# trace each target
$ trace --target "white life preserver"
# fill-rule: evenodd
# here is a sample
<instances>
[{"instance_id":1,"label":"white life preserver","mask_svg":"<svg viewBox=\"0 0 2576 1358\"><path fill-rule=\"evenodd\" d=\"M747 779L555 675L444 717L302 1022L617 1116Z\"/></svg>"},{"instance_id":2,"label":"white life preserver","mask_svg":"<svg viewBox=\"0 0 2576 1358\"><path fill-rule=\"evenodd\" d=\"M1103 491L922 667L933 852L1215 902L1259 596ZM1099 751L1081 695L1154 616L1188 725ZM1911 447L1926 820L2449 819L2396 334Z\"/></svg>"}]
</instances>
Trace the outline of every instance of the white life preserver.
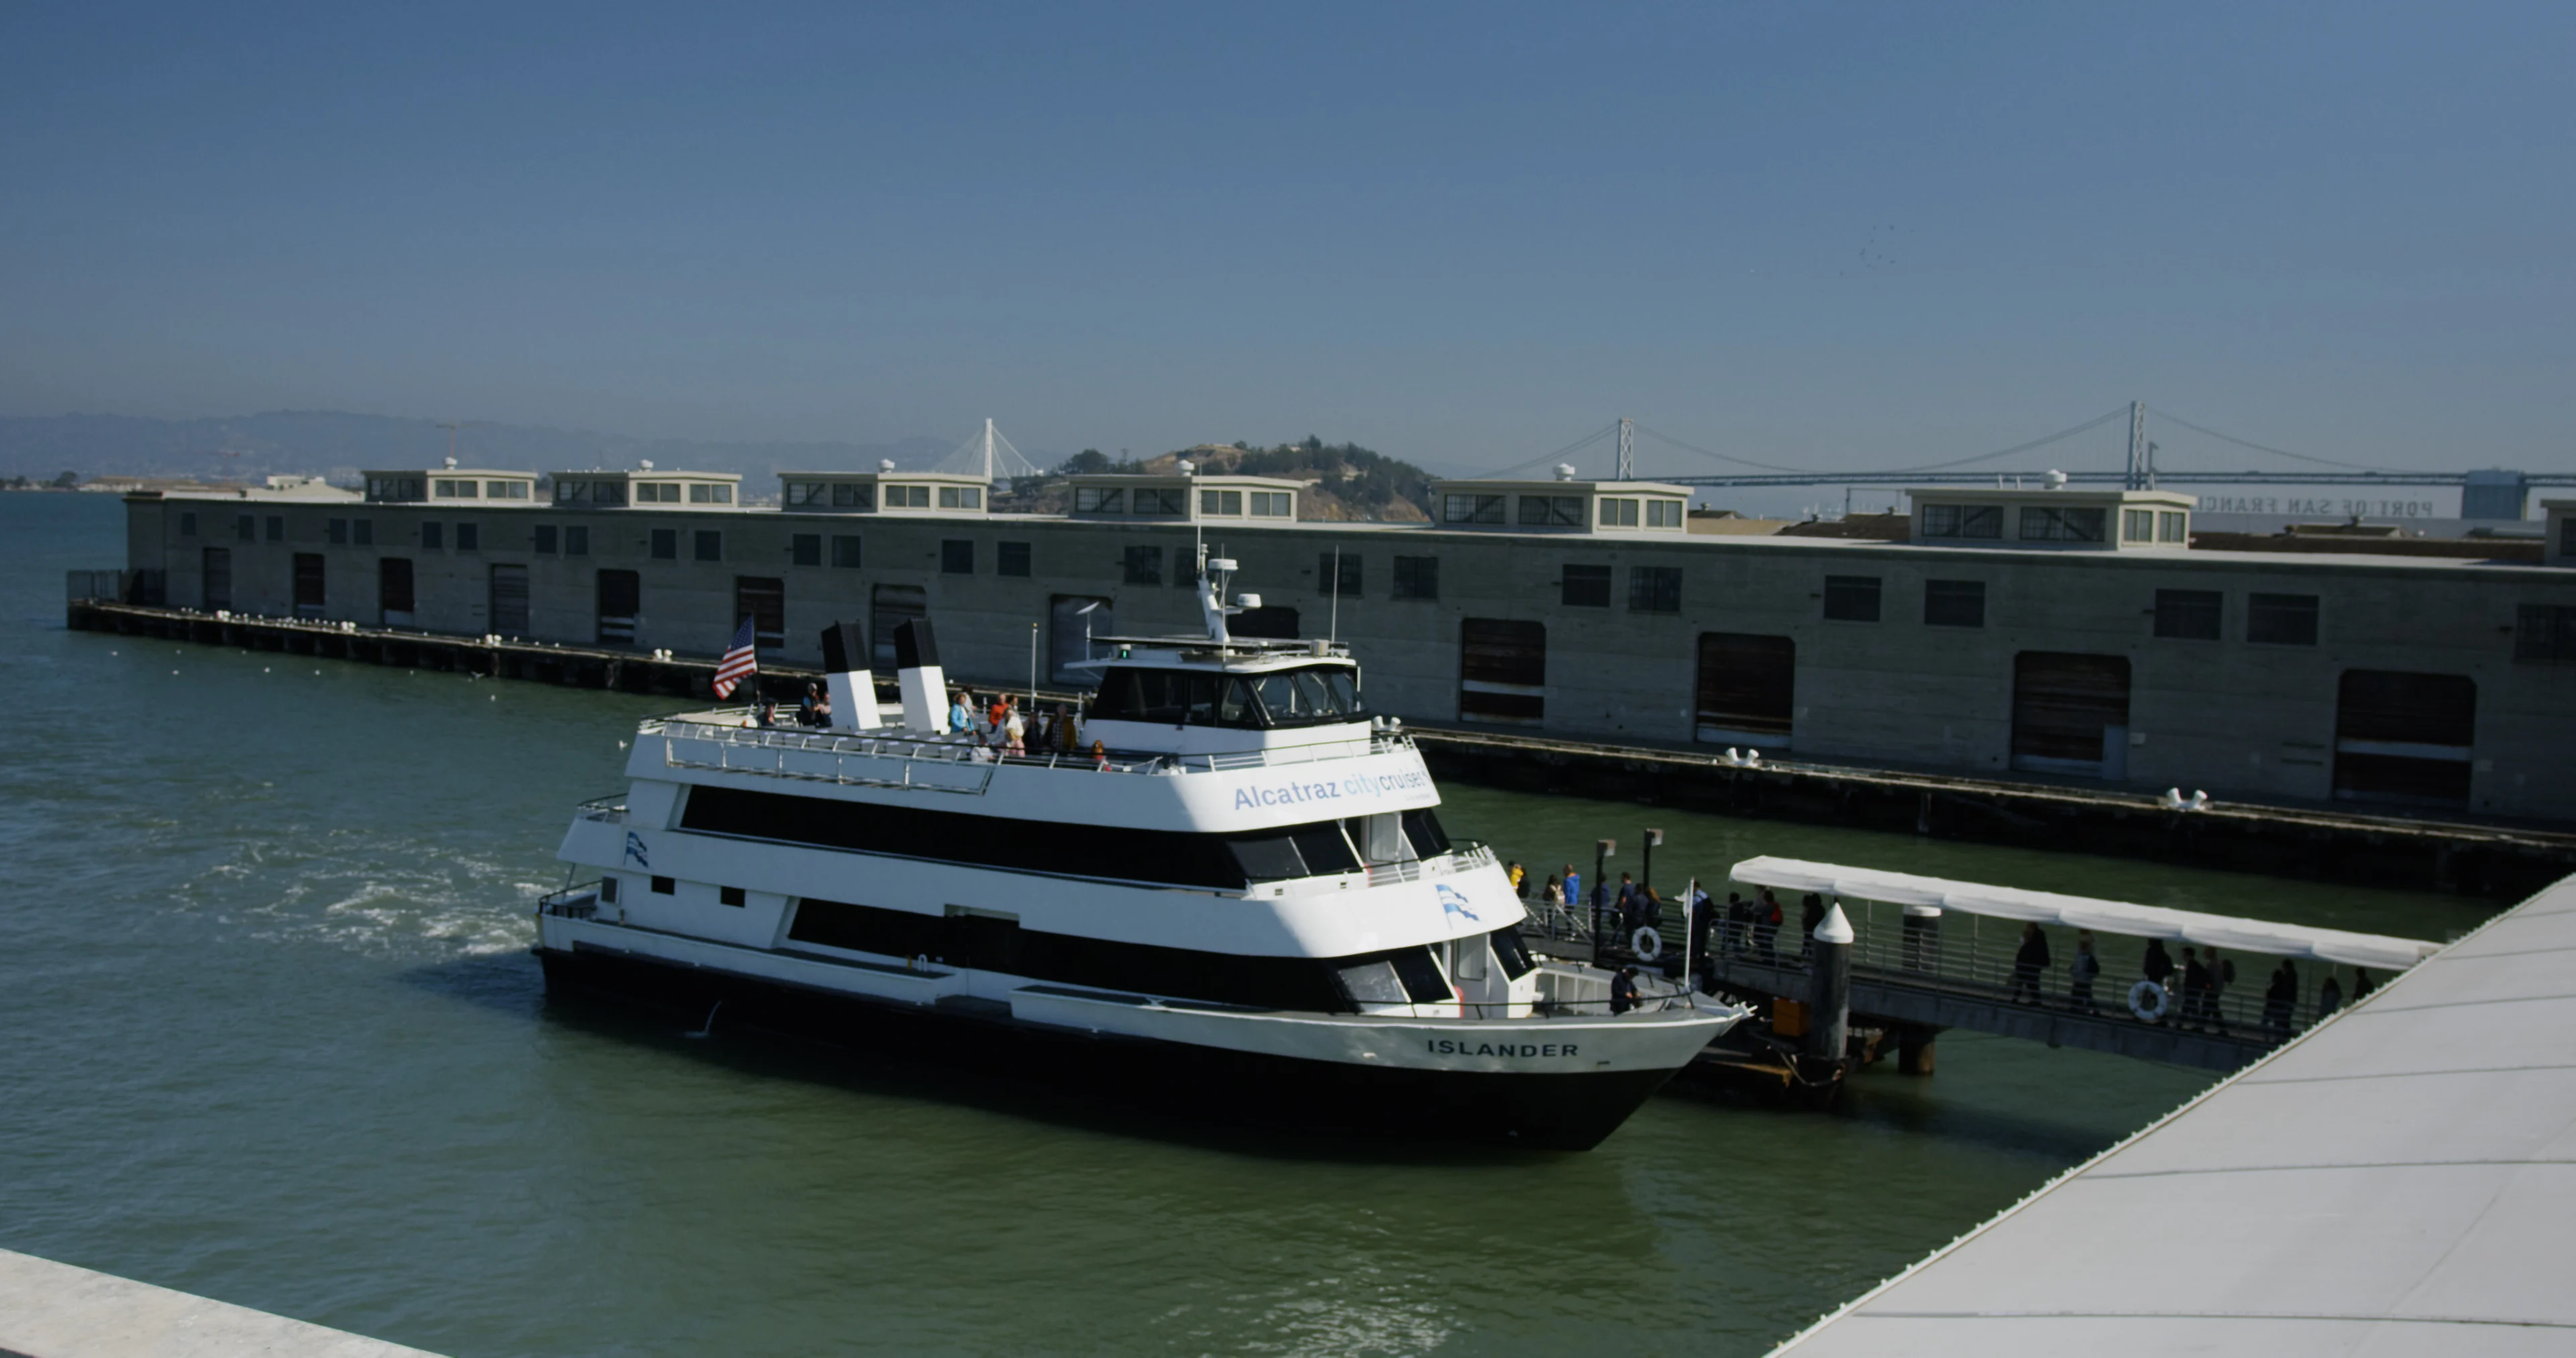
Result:
<instances>
[{"instance_id":1,"label":"white life preserver","mask_svg":"<svg viewBox=\"0 0 2576 1358\"><path fill-rule=\"evenodd\" d=\"M2170 1004L2169 993L2162 987L2151 980L2141 980L2129 990L2128 1003L2134 1015L2141 1020L2151 1022L2160 1021L2169 1012Z\"/></svg>"},{"instance_id":2,"label":"white life preserver","mask_svg":"<svg viewBox=\"0 0 2576 1358\"><path fill-rule=\"evenodd\" d=\"M1652 962L1660 956L1662 940L1659 932L1651 926L1640 926L1633 934L1631 940L1632 951L1640 960Z\"/></svg>"}]
</instances>

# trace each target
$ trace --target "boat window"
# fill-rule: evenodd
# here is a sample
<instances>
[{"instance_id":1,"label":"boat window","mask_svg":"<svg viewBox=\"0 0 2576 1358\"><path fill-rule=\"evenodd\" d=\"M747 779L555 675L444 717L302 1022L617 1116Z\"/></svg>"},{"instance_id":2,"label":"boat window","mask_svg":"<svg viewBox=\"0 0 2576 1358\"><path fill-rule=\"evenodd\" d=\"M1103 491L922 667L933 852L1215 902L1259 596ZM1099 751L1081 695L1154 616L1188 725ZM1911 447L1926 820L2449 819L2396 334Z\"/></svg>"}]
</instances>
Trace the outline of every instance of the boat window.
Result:
<instances>
[{"instance_id":1,"label":"boat window","mask_svg":"<svg viewBox=\"0 0 2576 1358\"><path fill-rule=\"evenodd\" d=\"M1248 677L1230 677L1209 672L1121 666L1106 671L1090 714L1093 719L1142 721L1165 724L1259 729L1365 718L1353 671L1343 666L1319 666Z\"/></svg>"},{"instance_id":2,"label":"boat window","mask_svg":"<svg viewBox=\"0 0 2576 1358\"><path fill-rule=\"evenodd\" d=\"M1309 875L1291 828L1244 833L1229 837L1229 846L1245 877L1250 881L1288 880Z\"/></svg>"},{"instance_id":3,"label":"boat window","mask_svg":"<svg viewBox=\"0 0 2576 1358\"><path fill-rule=\"evenodd\" d=\"M1396 950L1390 958L1410 997L1417 1003L1433 1003L1454 1000L1457 996L1428 947L1415 947Z\"/></svg>"},{"instance_id":4,"label":"boat window","mask_svg":"<svg viewBox=\"0 0 2576 1358\"><path fill-rule=\"evenodd\" d=\"M1293 838L1310 876L1353 871L1361 866L1338 821L1327 821L1296 828Z\"/></svg>"},{"instance_id":5,"label":"boat window","mask_svg":"<svg viewBox=\"0 0 2576 1358\"><path fill-rule=\"evenodd\" d=\"M1233 727L1251 727L1258 725L1258 710L1250 683L1243 678L1232 678L1227 681L1217 712L1217 725Z\"/></svg>"},{"instance_id":6,"label":"boat window","mask_svg":"<svg viewBox=\"0 0 2576 1358\"><path fill-rule=\"evenodd\" d=\"M1392 962L1382 957L1345 963L1335 967L1335 974L1344 992L1354 1004L1402 1004L1408 1002L1404 986Z\"/></svg>"},{"instance_id":7,"label":"boat window","mask_svg":"<svg viewBox=\"0 0 2576 1358\"><path fill-rule=\"evenodd\" d=\"M1402 813L1404 831L1418 857L1427 859L1449 852L1451 844L1433 811L1427 807Z\"/></svg>"},{"instance_id":8,"label":"boat window","mask_svg":"<svg viewBox=\"0 0 2576 1358\"><path fill-rule=\"evenodd\" d=\"M1268 725L1289 726L1366 717L1351 670L1342 666L1320 666L1265 674L1252 681Z\"/></svg>"},{"instance_id":9,"label":"boat window","mask_svg":"<svg viewBox=\"0 0 2576 1358\"><path fill-rule=\"evenodd\" d=\"M1501 963L1507 977L1516 980L1536 969L1536 963L1515 927L1506 927L1488 935L1497 958Z\"/></svg>"}]
</instances>

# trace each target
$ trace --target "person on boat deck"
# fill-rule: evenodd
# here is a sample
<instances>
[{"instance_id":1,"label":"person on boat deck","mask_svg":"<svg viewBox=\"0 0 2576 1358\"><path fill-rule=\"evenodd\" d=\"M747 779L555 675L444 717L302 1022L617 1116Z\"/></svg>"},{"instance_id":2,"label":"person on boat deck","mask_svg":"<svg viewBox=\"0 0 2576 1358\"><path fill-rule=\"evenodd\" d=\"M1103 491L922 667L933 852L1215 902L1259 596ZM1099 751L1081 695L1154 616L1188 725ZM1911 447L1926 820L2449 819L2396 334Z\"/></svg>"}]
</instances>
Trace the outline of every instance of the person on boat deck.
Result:
<instances>
[{"instance_id":1,"label":"person on boat deck","mask_svg":"<svg viewBox=\"0 0 2576 1358\"><path fill-rule=\"evenodd\" d=\"M776 703L772 700L763 699L755 708L755 721L758 727L769 728L776 726Z\"/></svg>"},{"instance_id":2,"label":"person on boat deck","mask_svg":"<svg viewBox=\"0 0 2576 1358\"><path fill-rule=\"evenodd\" d=\"M1523 889L1525 873L1522 864L1513 861L1507 868L1509 879L1515 895L1526 899L1526 893Z\"/></svg>"},{"instance_id":3,"label":"person on boat deck","mask_svg":"<svg viewBox=\"0 0 2576 1358\"><path fill-rule=\"evenodd\" d=\"M1010 699L1003 695L996 694L987 705L988 730L997 736L1001 732L1010 709Z\"/></svg>"},{"instance_id":4,"label":"person on boat deck","mask_svg":"<svg viewBox=\"0 0 2576 1358\"><path fill-rule=\"evenodd\" d=\"M2357 1003L2377 989L2377 983L2371 979L2365 968L2355 966L2355 981L2352 993L2352 1000Z\"/></svg>"},{"instance_id":5,"label":"person on boat deck","mask_svg":"<svg viewBox=\"0 0 2576 1358\"><path fill-rule=\"evenodd\" d=\"M2320 987L2317 1003L2316 1020L2321 1022L2339 1009L2344 999L2338 978L2330 968Z\"/></svg>"},{"instance_id":6,"label":"person on boat deck","mask_svg":"<svg viewBox=\"0 0 2576 1358\"><path fill-rule=\"evenodd\" d=\"M1822 925L1826 911L1821 893L1805 893L1802 903L1800 930L1801 940L1801 957L1811 956L1814 945L1813 933Z\"/></svg>"},{"instance_id":7,"label":"person on boat deck","mask_svg":"<svg viewBox=\"0 0 2576 1358\"><path fill-rule=\"evenodd\" d=\"M1007 708L1003 728L1006 751L1013 755L1023 755L1026 751L1026 729L1024 721L1015 701Z\"/></svg>"},{"instance_id":8,"label":"person on boat deck","mask_svg":"<svg viewBox=\"0 0 2576 1358\"><path fill-rule=\"evenodd\" d=\"M1051 733L1053 746L1063 752L1069 753L1078 749L1078 740L1074 720L1066 704L1058 703L1055 707Z\"/></svg>"},{"instance_id":9,"label":"person on boat deck","mask_svg":"<svg viewBox=\"0 0 2576 1358\"><path fill-rule=\"evenodd\" d=\"M1636 979L1636 968L1632 966L1621 966L1613 977L1610 988L1609 1012L1614 1015L1626 1013L1639 1006L1640 997Z\"/></svg>"},{"instance_id":10,"label":"person on boat deck","mask_svg":"<svg viewBox=\"0 0 2576 1358\"><path fill-rule=\"evenodd\" d=\"M1776 935L1784 919L1783 911L1770 887L1762 887L1759 892L1754 911L1753 928L1755 949L1768 961L1776 961Z\"/></svg>"},{"instance_id":11,"label":"person on boat deck","mask_svg":"<svg viewBox=\"0 0 2576 1358\"><path fill-rule=\"evenodd\" d=\"M2220 1034L2228 1031L2223 1017L2222 1001L2225 990L2235 980L2235 969L2231 959L2222 959L2217 949L2213 946L2205 949L2205 966L2209 974L2210 982L2206 1003L2207 1020Z\"/></svg>"},{"instance_id":12,"label":"person on boat deck","mask_svg":"<svg viewBox=\"0 0 2576 1358\"><path fill-rule=\"evenodd\" d=\"M1739 955L1746 950L1752 908L1742 897L1741 893L1730 891L1725 913L1724 948L1729 956Z\"/></svg>"},{"instance_id":13,"label":"person on boat deck","mask_svg":"<svg viewBox=\"0 0 2576 1358\"><path fill-rule=\"evenodd\" d=\"M2294 966L2289 958L2283 957L2278 963L2266 991L2263 1015L2265 1028L2278 1037L2285 1037L2289 1034L2292 1016L2298 995L2298 982Z\"/></svg>"},{"instance_id":14,"label":"person on boat deck","mask_svg":"<svg viewBox=\"0 0 2576 1358\"><path fill-rule=\"evenodd\" d=\"M2011 982L2011 998L2014 1003L2040 1004L2039 973L2051 964L2051 958L2046 936L2036 922L2024 921L2019 946L2016 951Z\"/></svg>"},{"instance_id":15,"label":"person on boat deck","mask_svg":"<svg viewBox=\"0 0 2576 1358\"><path fill-rule=\"evenodd\" d=\"M827 728L832 725L833 711L828 690L811 694L811 706L806 718L812 726L819 728Z\"/></svg>"},{"instance_id":16,"label":"person on boat deck","mask_svg":"<svg viewBox=\"0 0 2576 1358\"><path fill-rule=\"evenodd\" d=\"M1552 875L1547 879L1541 895L1542 903L1552 907L1561 907L1564 901L1563 890L1559 878Z\"/></svg>"},{"instance_id":17,"label":"person on boat deck","mask_svg":"<svg viewBox=\"0 0 2576 1358\"><path fill-rule=\"evenodd\" d=\"M964 733L971 726L970 694L961 689L953 693L947 722L952 732Z\"/></svg>"},{"instance_id":18,"label":"person on boat deck","mask_svg":"<svg viewBox=\"0 0 2576 1358\"><path fill-rule=\"evenodd\" d=\"M2075 1011L2088 1014L2098 1013L2092 997L2093 986L2101 971L2101 964L2094 950L2094 942L2089 930L2079 930L2076 943L2077 953L2070 965L2070 1001Z\"/></svg>"},{"instance_id":19,"label":"person on boat deck","mask_svg":"<svg viewBox=\"0 0 2576 1358\"><path fill-rule=\"evenodd\" d=\"M1570 908L1580 908L1584 903L1580 891L1580 875L1574 865L1568 863L1563 872L1563 891L1565 904Z\"/></svg>"},{"instance_id":20,"label":"person on boat deck","mask_svg":"<svg viewBox=\"0 0 2576 1358\"><path fill-rule=\"evenodd\" d=\"M825 724L816 719L818 710L823 704L818 685L809 682L800 701L798 711L798 724L811 727Z\"/></svg>"},{"instance_id":21,"label":"person on boat deck","mask_svg":"<svg viewBox=\"0 0 2576 1358\"><path fill-rule=\"evenodd\" d=\"M1110 766L1105 747L1102 741L1095 739L1091 744L1090 753L1100 771L1108 771Z\"/></svg>"}]
</instances>

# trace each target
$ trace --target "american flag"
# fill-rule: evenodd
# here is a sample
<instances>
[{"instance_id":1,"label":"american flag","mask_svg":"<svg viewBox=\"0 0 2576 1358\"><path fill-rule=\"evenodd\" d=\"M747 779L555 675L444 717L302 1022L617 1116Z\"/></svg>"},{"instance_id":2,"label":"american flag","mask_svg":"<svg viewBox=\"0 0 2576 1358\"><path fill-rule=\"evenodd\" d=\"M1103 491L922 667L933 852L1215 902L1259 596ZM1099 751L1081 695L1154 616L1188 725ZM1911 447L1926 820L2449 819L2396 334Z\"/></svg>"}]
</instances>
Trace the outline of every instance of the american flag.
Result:
<instances>
[{"instance_id":1,"label":"american flag","mask_svg":"<svg viewBox=\"0 0 2576 1358\"><path fill-rule=\"evenodd\" d=\"M715 696L720 699L729 698L740 682L757 672L753 618L744 617L714 676L712 686Z\"/></svg>"}]
</instances>

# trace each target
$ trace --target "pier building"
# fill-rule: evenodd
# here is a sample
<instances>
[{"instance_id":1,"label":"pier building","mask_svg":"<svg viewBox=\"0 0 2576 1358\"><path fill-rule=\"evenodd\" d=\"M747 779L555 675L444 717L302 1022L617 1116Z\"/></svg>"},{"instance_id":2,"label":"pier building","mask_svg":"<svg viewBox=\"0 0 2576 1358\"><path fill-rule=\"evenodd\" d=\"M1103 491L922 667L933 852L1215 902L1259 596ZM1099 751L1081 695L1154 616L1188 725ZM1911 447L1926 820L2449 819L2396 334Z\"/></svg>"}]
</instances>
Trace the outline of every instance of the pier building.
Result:
<instances>
[{"instance_id":1,"label":"pier building","mask_svg":"<svg viewBox=\"0 0 2576 1358\"><path fill-rule=\"evenodd\" d=\"M1975 776L2025 774L2108 787L2206 789L2219 798L2377 803L2563 822L2576 809L2576 584L2553 502L2549 565L2416 556L2202 550L2189 546L2189 497L2147 490L1919 490L1907 541L1691 532L1681 485L1616 481L1436 482L1428 525L1298 520L1299 483L1254 477L1084 476L1064 515L995 513L984 478L934 473L786 473L776 506L744 505L736 477L637 470L559 472L530 499L402 494L401 483L467 473L372 473L366 502L313 503L257 491L129 495L129 601L579 645L713 655L749 615L766 654L813 667L824 627L857 616L880 646L902 620L936 613L952 672L975 682L1079 684L1089 637L1187 629L1197 618L1187 567L1194 532L1239 561L1262 606L1241 621L1246 636L1330 632L1369 657L1372 705L1414 720L1569 739L1723 749Z\"/></svg>"}]
</instances>

